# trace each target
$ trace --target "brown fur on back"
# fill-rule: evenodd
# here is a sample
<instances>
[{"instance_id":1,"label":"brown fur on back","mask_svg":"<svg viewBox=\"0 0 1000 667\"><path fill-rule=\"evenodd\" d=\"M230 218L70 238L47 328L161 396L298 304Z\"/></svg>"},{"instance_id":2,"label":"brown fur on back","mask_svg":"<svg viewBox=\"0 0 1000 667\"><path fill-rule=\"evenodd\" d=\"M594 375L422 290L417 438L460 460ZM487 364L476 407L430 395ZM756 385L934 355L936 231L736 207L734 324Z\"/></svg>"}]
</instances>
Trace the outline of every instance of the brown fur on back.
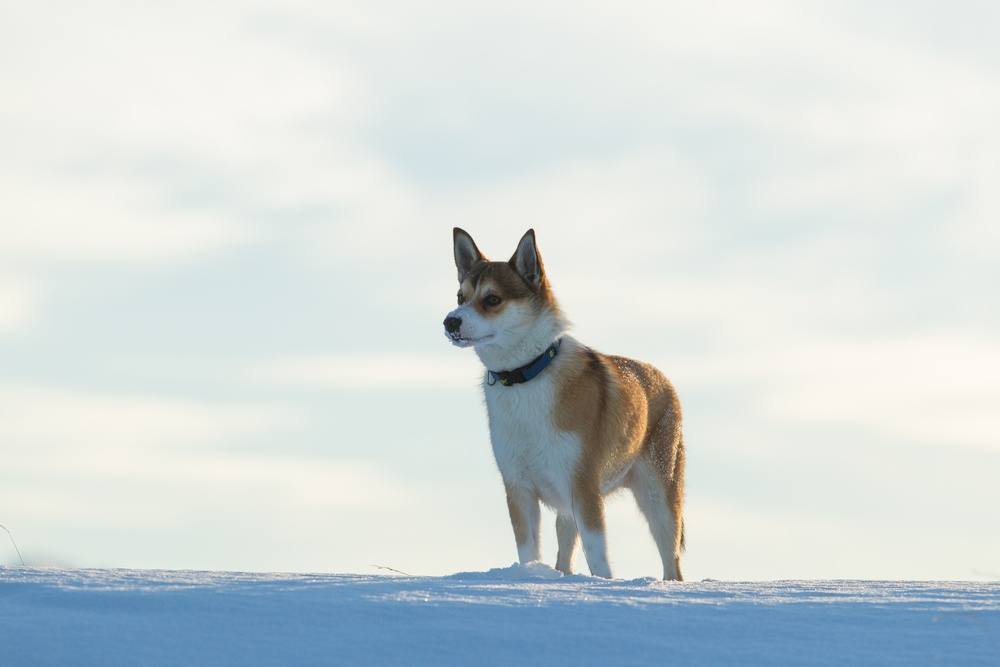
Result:
<instances>
[{"instance_id":1,"label":"brown fur on back","mask_svg":"<svg viewBox=\"0 0 1000 667\"><path fill-rule=\"evenodd\" d=\"M684 456L681 435L681 415L679 399L669 380L652 365L623 357L606 355L585 348L560 369L559 389L554 417L558 428L576 433L584 446L576 477L576 494L582 501L582 519L593 528L602 527L603 516L600 503L588 503L586 499L601 495L604 488L627 469L637 457L646 457L658 473L674 515L682 517Z\"/></svg>"}]
</instances>

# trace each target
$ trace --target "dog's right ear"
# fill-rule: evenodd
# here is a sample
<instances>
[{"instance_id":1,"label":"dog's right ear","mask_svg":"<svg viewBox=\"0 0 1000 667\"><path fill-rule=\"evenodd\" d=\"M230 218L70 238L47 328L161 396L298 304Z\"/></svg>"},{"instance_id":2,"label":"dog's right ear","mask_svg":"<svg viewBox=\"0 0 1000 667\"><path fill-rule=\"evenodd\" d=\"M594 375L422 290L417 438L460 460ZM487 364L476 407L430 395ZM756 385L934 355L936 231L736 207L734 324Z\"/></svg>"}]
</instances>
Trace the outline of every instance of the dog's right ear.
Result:
<instances>
[{"instance_id":1,"label":"dog's right ear","mask_svg":"<svg viewBox=\"0 0 1000 667\"><path fill-rule=\"evenodd\" d=\"M485 261L486 257L482 254L469 234L456 226L453 230L454 254L455 261L458 272L458 280L460 284L463 281L473 266L480 261Z\"/></svg>"}]
</instances>

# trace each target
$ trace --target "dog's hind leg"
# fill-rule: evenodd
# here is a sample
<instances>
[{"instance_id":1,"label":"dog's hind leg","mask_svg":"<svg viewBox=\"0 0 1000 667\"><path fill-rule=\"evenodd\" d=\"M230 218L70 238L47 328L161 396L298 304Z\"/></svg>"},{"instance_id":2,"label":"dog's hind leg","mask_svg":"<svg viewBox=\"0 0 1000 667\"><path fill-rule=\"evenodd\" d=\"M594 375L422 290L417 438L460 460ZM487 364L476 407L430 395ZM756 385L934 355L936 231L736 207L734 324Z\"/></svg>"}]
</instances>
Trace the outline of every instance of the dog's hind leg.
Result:
<instances>
[{"instance_id":1,"label":"dog's hind leg","mask_svg":"<svg viewBox=\"0 0 1000 667\"><path fill-rule=\"evenodd\" d=\"M682 580L680 565L680 555L683 548L683 486L684 454L683 443L679 430L664 418L651 435L648 449L639 458L630 472L627 482L635 497L639 508L647 520L651 532L660 554L663 567L663 578L667 580Z\"/></svg>"},{"instance_id":2,"label":"dog's hind leg","mask_svg":"<svg viewBox=\"0 0 1000 667\"><path fill-rule=\"evenodd\" d=\"M558 513L556 520L556 529L558 541L558 549L556 569L567 575L572 574L573 561L578 540L579 532L573 516L569 514Z\"/></svg>"},{"instance_id":3,"label":"dog's hind leg","mask_svg":"<svg viewBox=\"0 0 1000 667\"><path fill-rule=\"evenodd\" d=\"M534 491L521 487L507 485L506 489L507 503L518 552L519 562L523 564L528 562L540 560L540 504L538 496Z\"/></svg>"},{"instance_id":4,"label":"dog's hind leg","mask_svg":"<svg viewBox=\"0 0 1000 667\"><path fill-rule=\"evenodd\" d=\"M680 547L680 521L674 514L667 499L667 494L662 481L652 465L643 458L636 462L629 479L629 486L635 497L638 507L646 519L651 533L657 546L663 566L663 578L667 580L681 580L681 575L679 567Z\"/></svg>"}]
</instances>

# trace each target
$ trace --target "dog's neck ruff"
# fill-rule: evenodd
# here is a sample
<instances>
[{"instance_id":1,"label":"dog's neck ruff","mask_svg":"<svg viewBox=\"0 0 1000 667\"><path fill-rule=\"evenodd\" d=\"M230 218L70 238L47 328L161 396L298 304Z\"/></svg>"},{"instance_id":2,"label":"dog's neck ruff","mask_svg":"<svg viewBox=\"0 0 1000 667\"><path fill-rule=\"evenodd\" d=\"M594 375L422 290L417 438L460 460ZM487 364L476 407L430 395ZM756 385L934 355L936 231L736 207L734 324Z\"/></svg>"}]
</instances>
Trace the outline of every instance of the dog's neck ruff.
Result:
<instances>
[{"instance_id":1,"label":"dog's neck ruff","mask_svg":"<svg viewBox=\"0 0 1000 667\"><path fill-rule=\"evenodd\" d=\"M557 355L562 341L561 337L550 345L546 350L532 361L521 367L505 371L497 371L487 370L488 377L486 385L493 386L498 382L504 386L508 386L528 382L540 374L554 359Z\"/></svg>"}]
</instances>

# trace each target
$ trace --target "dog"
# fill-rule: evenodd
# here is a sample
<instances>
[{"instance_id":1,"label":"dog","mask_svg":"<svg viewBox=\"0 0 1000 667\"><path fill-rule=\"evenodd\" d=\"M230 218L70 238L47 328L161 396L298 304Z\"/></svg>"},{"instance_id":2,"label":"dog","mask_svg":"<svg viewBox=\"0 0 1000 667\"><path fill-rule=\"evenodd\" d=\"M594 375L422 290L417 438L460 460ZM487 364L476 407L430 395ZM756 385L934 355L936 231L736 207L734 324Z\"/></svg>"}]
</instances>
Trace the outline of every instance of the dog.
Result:
<instances>
[{"instance_id":1,"label":"dog","mask_svg":"<svg viewBox=\"0 0 1000 667\"><path fill-rule=\"evenodd\" d=\"M567 333L569 325L554 296L532 230L525 232L509 262L488 261L467 231L453 229L453 247L459 282L458 305L444 320L445 335L456 347L472 347L485 367L482 381L493 453L503 481L520 563L540 560L540 502L556 511L557 570L571 575L576 547L581 541L591 575L610 579L603 498L621 488L629 488L647 522L661 557L665 580L682 580L679 558L684 547L683 500L685 459L679 399L670 381L652 365L622 357L602 354L586 346Z\"/></svg>"}]
</instances>

